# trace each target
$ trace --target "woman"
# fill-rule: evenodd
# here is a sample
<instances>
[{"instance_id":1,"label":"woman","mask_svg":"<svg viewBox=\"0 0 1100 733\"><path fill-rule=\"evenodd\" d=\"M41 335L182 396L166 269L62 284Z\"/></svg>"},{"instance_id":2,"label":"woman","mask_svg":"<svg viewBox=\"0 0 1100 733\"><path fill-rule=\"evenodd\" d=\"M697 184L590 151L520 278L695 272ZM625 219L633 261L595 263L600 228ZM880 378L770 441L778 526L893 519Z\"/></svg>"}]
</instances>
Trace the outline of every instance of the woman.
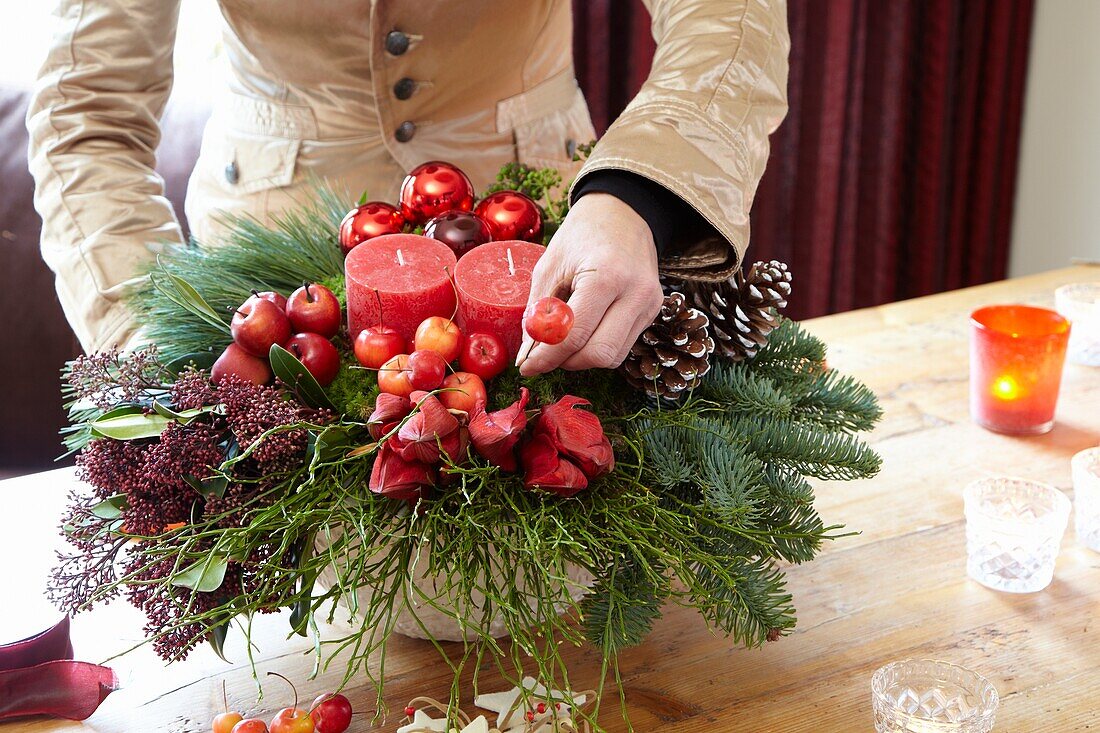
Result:
<instances>
[{"instance_id":1,"label":"woman","mask_svg":"<svg viewBox=\"0 0 1100 733\"><path fill-rule=\"evenodd\" d=\"M429 159L448 159L467 171L480 190L509 159L558 168L569 179L574 146L593 138L593 128L572 71L569 0L422 2L375 0L300 0L282 3L222 0L230 92L216 105L188 191L185 211L199 241L217 241L217 210L265 217L289 205L315 176L392 201L405 171ZM661 306L658 268L679 278L724 279L737 267L747 245L750 204L768 156L768 137L785 115L788 38L784 0L648 0L658 49L645 86L594 149L572 189L574 205L535 272L532 299L565 289L578 318L568 340L556 346L538 345L523 366L525 373L617 365ZM86 350L127 343L135 327L120 298L138 270L165 243L183 239L154 167L159 124L172 82L172 50L180 0L59 0L59 27L28 115L37 208L43 218L42 255L57 275L58 298Z\"/></svg>"}]
</instances>

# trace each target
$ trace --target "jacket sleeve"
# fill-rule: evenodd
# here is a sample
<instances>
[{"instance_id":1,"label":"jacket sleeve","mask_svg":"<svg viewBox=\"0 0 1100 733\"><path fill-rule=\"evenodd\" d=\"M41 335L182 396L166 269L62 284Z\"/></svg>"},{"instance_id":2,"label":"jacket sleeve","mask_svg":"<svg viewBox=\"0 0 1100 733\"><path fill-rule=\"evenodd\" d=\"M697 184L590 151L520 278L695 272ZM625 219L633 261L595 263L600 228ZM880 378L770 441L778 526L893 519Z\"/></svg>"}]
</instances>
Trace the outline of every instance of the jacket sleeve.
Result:
<instances>
[{"instance_id":1,"label":"jacket sleeve","mask_svg":"<svg viewBox=\"0 0 1100 733\"><path fill-rule=\"evenodd\" d=\"M697 210L714 231L695 242L682 242L662 259L662 273L678 279L725 279L738 267L749 240L749 211L769 154L768 136L777 129L787 111L786 89L789 45L785 0L644 0L652 15L652 29L657 46L650 75L638 94L600 140L575 181L597 170L616 169L631 171L665 187Z\"/></svg>"},{"instance_id":2,"label":"jacket sleeve","mask_svg":"<svg viewBox=\"0 0 1100 733\"><path fill-rule=\"evenodd\" d=\"M154 172L155 152L160 136L159 124L172 84L172 56L180 0L59 0L52 45L38 81L27 116L30 168L36 182L35 206L43 220L41 247L43 258L56 275L56 290L70 324L87 352L125 344L135 327L121 298L142 264L149 261L165 242L182 243L181 229L165 193L163 180Z\"/></svg>"}]
</instances>

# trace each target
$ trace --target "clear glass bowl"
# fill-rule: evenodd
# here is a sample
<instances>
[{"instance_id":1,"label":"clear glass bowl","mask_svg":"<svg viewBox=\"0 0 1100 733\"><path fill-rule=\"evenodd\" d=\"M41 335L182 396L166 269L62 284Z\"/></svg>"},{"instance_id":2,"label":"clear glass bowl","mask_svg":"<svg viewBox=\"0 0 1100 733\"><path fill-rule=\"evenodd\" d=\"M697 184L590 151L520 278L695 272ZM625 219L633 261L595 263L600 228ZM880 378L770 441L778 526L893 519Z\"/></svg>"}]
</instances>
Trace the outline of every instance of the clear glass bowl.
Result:
<instances>
[{"instance_id":1,"label":"clear glass bowl","mask_svg":"<svg viewBox=\"0 0 1100 733\"><path fill-rule=\"evenodd\" d=\"M1068 522L1071 505L1067 496L1050 485L1010 477L977 480L964 489L967 544L967 571L972 578L985 586L1002 591L1020 593L1037 592L1048 586L1052 580L1061 540Z\"/></svg>"},{"instance_id":2,"label":"clear glass bowl","mask_svg":"<svg viewBox=\"0 0 1100 733\"><path fill-rule=\"evenodd\" d=\"M889 664L876 671L872 679L872 702L876 732L881 733L986 733L993 728L999 697L995 688L986 678L970 670L950 663L930 660L907 660Z\"/></svg>"},{"instance_id":3,"label":"clear glass bowl","mask_svg":"<svg viewBox=\"0 0 1100 733\"><path fill-rule=\"evenodd\" d=\"M1076 532L1078 541L1095 551L1100 552L1100 446L1078 452L1071 461L1075 497L1074 506Z\"/></svg>"}]
</instances>

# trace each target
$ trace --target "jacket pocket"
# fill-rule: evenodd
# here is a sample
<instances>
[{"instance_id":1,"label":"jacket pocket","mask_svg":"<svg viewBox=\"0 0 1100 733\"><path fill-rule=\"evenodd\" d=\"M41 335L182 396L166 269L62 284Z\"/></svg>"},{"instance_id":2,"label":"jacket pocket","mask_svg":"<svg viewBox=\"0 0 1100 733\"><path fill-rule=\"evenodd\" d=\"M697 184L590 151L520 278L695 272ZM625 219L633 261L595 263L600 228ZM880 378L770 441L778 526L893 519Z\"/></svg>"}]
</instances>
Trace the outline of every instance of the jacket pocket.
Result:
<instances>
[{"instance_id":1,"label":"jacket pocket","mask_svg":"<svg viewBox=\"0 0 1100 733\"><path fill-rule=\"evenodd\" d=\"M523 93L498 104L498 129L509 125L514 132L517 160L536 167L553 167L561 170L564 176L568 173L575 174L579 167L572 159L576 146L592 141L596 136L584 96L569 70Z\"/></svg>"},{"instance_id":2,"label":"jacket pocket","mask_svg":"<svg viewBox=\"0 0 1100 733\"><path fill-rule=\"evenodd\" d=\"M186 216L192 233L202 240L213 239L220 229L214 220L218 214L251 215L262 221L267 215L269 193L274 189L287 186L293 182L301 144L299 139L252 134L211 122L204 133L201 151L189 183L185 205Z\"/></svg>"}]
</instances>

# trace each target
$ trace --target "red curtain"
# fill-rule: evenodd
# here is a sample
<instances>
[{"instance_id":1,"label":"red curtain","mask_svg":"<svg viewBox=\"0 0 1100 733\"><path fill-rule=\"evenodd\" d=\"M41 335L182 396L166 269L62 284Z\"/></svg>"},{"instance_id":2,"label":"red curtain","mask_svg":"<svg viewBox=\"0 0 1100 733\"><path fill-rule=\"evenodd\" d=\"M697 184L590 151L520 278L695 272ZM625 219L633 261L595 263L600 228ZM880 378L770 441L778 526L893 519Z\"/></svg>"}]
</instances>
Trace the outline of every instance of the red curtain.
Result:
<instances>
[{"instance_id":1,"label":"red curtain","mask_svg":"<svg viewBox=\"0 0 1100 733\"><path fill-rule=\"evenodd\" d=\"M791 40L788 119L772 139L772 157L753 206L750 258L778 258L790 263L797 283L789 314L800 318L883 303L1002 278L1006 270L1017 163L1021 112L1034 0L788 0ZM638 0L574 0L577 72L599 130L604 129L645 80L653 50L648 14Z\"/></svg>"}]
</instances>

